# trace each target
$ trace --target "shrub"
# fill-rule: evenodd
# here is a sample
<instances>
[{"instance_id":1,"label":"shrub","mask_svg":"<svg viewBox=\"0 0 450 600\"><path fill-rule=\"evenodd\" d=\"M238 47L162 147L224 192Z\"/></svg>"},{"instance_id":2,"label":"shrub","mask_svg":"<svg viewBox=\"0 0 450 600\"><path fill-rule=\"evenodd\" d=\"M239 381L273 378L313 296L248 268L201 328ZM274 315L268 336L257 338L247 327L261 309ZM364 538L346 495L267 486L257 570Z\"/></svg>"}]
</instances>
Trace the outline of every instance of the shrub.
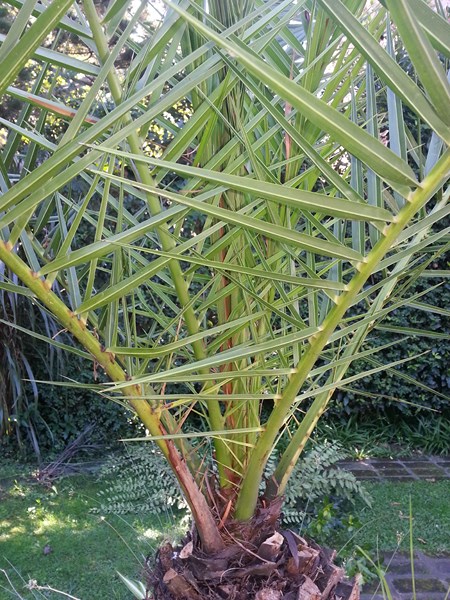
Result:
<instances>
[{"instance_id":1,"label":"shrub","mask_svg":"<svg viewBox=\"0 0 450 600\"><path fill-rule=\"evenodd\" d=\"M159 514L164 514L173 509L177 510L183 513L187 512L187 504L183 498L174 475L159 450L150 447L146 444L135 444L126 447L126 454L110 456L101 471L100 478L105 484L105 488L99 492L100 507L93 509L93 512L109 514L144 513Z\"/></svg>"},{"instance_id":2,"label":"shrub","mask_svg":"<svg viewBox=\"0 0 450 600\"><path fill-rule=\"evenodd\" d=\"M99 494L100 506L92 511L97 513L114 514L147 513L162 515L172 510L184 516L188 509L179 489L175 478L159 451L144 444L127 445L125 454L112 456L108 459L101 472L100 479L106 486ZM357 481L353 474L333 465L347 457L346 453L338 444L324 442L311 449L297 466L287 488L283 513L283 525L298 529L309 524L329 505L331 497L333 504L346 501L354 502L358 497L370 504L370 498L361 483ZM266 471L268 475L277 456L273 455ZM333 509L334 523L338 521Z\"/></svg>"},{"instance_id":3,"label":"shrub","mask_svg":"<svg viewBox=\"0 0 450 600\"><path fill-rule=\"evenodd\" d=\"M385 371L366 379L361 379L345 389L336 392L328 410L328 416L347 421L349 415L365 417L370 414L396 418L400 415L405 417L430 414L430 407L450 418L448 398L450 394L450 375L448 367L450 363L450 347L448 343L438 338L434 339L427 337L408 337L380 329L374 336L374 343L381 345L397 340L399 342L383 351L382 357L376 357L385 364L404 358L420 355L400 367ZM381 327L385 326L411 328L450 335L450 318L446 311L419 310L416 306L406 306L395 311L381 323ZM421 303L432 306L445 306L450 292L450 282L442 282L439 287L432 289L421 299ZM347 375L363 372L376 366L371 362L361 360L351 366ZM416 285L411 294L426 289L425 284ZM420 387L422 383L430 389Z\"/></svg>"}]
</instances>

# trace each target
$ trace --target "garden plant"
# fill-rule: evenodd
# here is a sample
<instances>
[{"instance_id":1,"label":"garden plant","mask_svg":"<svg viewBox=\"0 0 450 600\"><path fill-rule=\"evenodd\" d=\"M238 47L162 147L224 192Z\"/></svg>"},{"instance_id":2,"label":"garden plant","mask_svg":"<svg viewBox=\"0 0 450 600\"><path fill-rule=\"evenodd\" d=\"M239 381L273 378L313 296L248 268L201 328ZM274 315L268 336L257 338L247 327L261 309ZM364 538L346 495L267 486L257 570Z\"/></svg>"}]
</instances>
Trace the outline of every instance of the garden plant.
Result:
<instances>
[{"instance_id":1,"label":"garden plant","mask_svg":"<svg viewBox=\"0 0 450 600\"><path fill-rule=\"evenodd\" d=\"M105 373L110 383L96 385L98 393L136 413L149 433L144 440L155 443L174 471L195 523L179 553L163 546L149 583L155 598L333 598L342 571L331 564L329 555L291 532L277 530L286 485L318 420L325 412L335 390L403 361L347 376L352 361L374 356L382 363L384 347L372 342L383 319L400 307L412 304L418 310L432 310L424 292L409 293L417 278L444 275L430 266L444 254L448 243L448 191L444 188L450 174L450 89L445 65L450 56L450 29L441 5L421 0L333 0L165 0L160 20L151 20L155 3L114 0L107 8L92 1L54 0L50 3L9 0L17 14L0 48L0 92L18 98L23 105L17 119L0 121L6 141L0 156L0 259L4 264L1 288L9 293L29 295L73 337L73 347L53 336L48 343L92 359L92 380ZM31 60L33 78L17 88L17 77ZM267 476L266 466L281 437L283 441L273 472ZM433 335L410 327L401 331L406 335ZM357 591L350 586L338 595L356 598ZM49 139L49 126L61 128L56 140ZM412 131L403 117L406 109L416 125ZM131 57L126 68L116 68L125 53ZM163 144L154 132L168 131ZM69 89L78 90L75 107ZM174 119L172 107L184 108ZM75 49L85 47L82 61Z\"/></svg>"}]
</instances>

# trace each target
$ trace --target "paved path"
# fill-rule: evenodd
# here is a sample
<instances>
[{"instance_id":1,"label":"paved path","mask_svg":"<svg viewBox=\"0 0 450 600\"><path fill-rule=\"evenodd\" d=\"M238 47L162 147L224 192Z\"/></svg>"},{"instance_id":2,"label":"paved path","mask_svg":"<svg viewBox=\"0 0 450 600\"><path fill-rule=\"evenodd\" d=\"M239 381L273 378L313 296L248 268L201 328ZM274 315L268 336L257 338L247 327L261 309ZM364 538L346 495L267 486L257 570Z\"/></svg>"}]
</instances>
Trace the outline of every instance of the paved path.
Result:
<instances>
[{"instance_id":1,"label":"paved path","mask_svg":"<svg viewBox=\"0 0 450 600\"><path fill-rule=\"evenodd\" d=\"M450 456L420 456L416 457L389 459L371 459L356 461L343 461L339 463L339 466L352 472L358 479L371 481L375 482L380 481L399 481L428 480L432 481L444 479L450 479Z\"/></svg>"},{"instance_id":2,"label":"paved path","mask_svg":"<svg viewBox=\"0 0 450 600\"><path fill-rule=\"evenodd\" d=\"M450 556L429 557L420 552L415 552L414 564L416 600L445 600L450 597ZM386 577L392 596L392 600L413 600L414 596L412 587L411 564L409 555L397 553L393 556L386 553L384 557L386 572ZM383 600L384 596L378 582L365 585L360 600Z\"/></svg>"}]
</instances>

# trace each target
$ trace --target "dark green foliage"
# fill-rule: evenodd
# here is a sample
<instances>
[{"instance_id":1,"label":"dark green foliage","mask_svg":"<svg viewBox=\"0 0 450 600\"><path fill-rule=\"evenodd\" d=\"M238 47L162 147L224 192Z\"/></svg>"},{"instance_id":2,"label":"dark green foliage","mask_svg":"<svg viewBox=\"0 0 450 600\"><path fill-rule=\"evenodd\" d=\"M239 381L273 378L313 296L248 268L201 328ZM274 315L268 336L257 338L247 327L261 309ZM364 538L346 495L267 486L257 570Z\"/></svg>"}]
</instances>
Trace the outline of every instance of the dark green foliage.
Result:
<instances>
[{"instance_id":1,"label":"dark green foliage","mask_svg":"<svg viewBox=\"0 0 450 600\"><path fill-rule=\"evenodd\" d=\"M398 367L358 381L352 384L350 389L338 390L335 394L328 410L328 415L346 422L349 416L359 415L360 420L386 415L391 417L423 415L434 416L427 409L433 408L450 418L450 403L438 393L450 396L450 346L447 340L424 337L404 336L376 329L372 334L373 344L382 345L398 339L398 343L383 351L382 355L376 356L376 360L385 364L401 359L425 353ZM406 306L393 312L382 322L381 326L392 326L434 331L440 334L450 334L450 318L447 316ZM420 301L429 305L447 308L450 295L450 283L446 280L440 286L426 294ZM358 361L349 370L348 375L374 368L375 363L367 361ZM418 386L413 380L425 385L438 392L434 394ZM407 294L416 293L426 288L427 283L423 283ZM410 380L403 379L400 375L406 375Z\"/></svg>"},{"instance_id":2,"label":"dark green foliage","mask_svg":"<svg viewBox=\"0 0 450 600\"><path fill-rule=\"evenodd\" d=\"M42 400L40 407L40 416L42 420L42 425L38 430L41 444L47 455L60 452L67 444L75 439L88 425L93 424L94 429L89 439L94 451L96 446L114 446L120 438L136 434L138 427L132 414L127 411L122 407L96 394L90 390L47 385L40 385L40 393ZM81 360L78 361L71 357L71 377L82 383L92 383L92 365Z\"/></svg>"},{"instance_id":3,"label":"dark green foliage","mask_svg":"<svg viewBox=\"0 0 450 600\"><path fill-rule=\"evenodd\" d=\"M40 365L40 372L46 377L61 360L61 356L51 347L42 344L32 345L27 337L13 325L25 325L37 328L37 322L40 321L40 327L50 337L57 332L56 326L39 307L20 295L0 289L0 441L13 438L16 445L23 453L30 447L38 459L41 457L41 444L38 431L43 425L40 413L38 386L35 381L37 365ZM9 274L0 266L2 278L8 280Z\"/></svg>"},{"instance_id":4,"label":"dark green foliage","mask_svg":"<svg viewBox=\"0 0 450 600\"><path fill-rule=\"evenodd\" d=\"M92 511L106 514L167 514L174 509L186 514L187 510L187 505L182 495L172 471L160 452L150 444L143 443L126 446L126 453L118 456L111 456L103 467L100 478L104 488L98 493L100 505Z\"/></svg>"},{"instance_id":5,"label":"dark green foliage","mask_svg":"<svg viewBox=\"0 0 450 600\"><path fill-rule=\"evenodd\" d=\"M304 527L317 529L321 518L326 520L328 526L335 527L342 526L336 508L344 502L353 503L358 498L370 506L370 498L361 482L357 481L353 474L336 466L337 462L346 458L348 454L339 444L323 442L314 446L297 465L287 486L283 508L283 521L287 526L297 529ZM323 511L328 511L329 519Z\"/></svg>"},{"instance_id":6,"label":"dark green foliage","mask_svg":"<svg viewBox=\"0 0 450 600\"><path fill-rule=\"evenodd\" d=\"M408 456L418 452L425 453L447 455L450 450L450 419L444 415L429 412L413 417L403 417L399 419L390 419L382 415L364 422L358 421L358 417L350 418L344 423L338 419L323 420L318 426L313 438L318 442L332 440L339 442L346 450L352 458L359 459L374 457Z\"/></svg>"},{"instance_id":7,"label":"dark green foliage","mask_svg":"<svg viewBox=\"0 0 450 600\"><path fill-rule=\"evenodd\" d=\"M450 451L450 419L443 416L433 416L424 415L412 420L403 421L399 423L397 435L399 443L410 444L412 447L421 448L424 453L435 454L442 454L447 455Z\"/></svg>"},{"instance_id":8,"label":"dark green foliage","mask_svg":"<svg viewBox=\"0 0 450 600\"><path fill-rule=\"evenodd\" d=\"M138 428L133 416L122 407L105 399L88 388L50 385L52 381L75 380L79 383L92 384L94 380L101 381L102 374L96 370L91 362L74 355L65 356L60 350L44 342L26 335L8 323L30 327L37 333L70 345L70 340L47 313L27 298L0 290L0 318L5 322L0 322L0 442L5 453L16 454L18 449L24 457L33 453L39 459L47 460L60 452L84 430L87 425L94 424L94 428L89 440L91 446L114 444L120 438L136 434ZM49 384L37 383L48 380Z\"/></svg>"}]
</instances>

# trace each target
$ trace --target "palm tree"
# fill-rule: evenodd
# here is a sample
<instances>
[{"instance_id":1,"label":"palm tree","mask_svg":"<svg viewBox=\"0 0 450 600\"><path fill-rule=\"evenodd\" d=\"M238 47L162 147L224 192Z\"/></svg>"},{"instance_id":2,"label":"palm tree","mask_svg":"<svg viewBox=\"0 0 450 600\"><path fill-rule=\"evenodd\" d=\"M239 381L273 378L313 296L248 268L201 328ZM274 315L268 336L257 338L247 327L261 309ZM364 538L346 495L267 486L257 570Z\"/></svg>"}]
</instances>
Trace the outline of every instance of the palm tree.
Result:
<instances>
[{"instance_id":1,"label":"palm tree","mask_svg":"<svg viewBox=\"0 0 450 600\"><path fill-rule=\"evenodd\" d=\"M17 293L29 293L76 339L76 351L92 358L94 372L102 368L112 383L99 392L135 411L173 469L191 508L195 529L180 558L159 557L164 581L156 586L155 597L206 597L214 583L216 597L237 596L239 586L259 599L289 597L319 595L304 562L319 554L292 533L281 539L275 531L286 483L314 428L337 389L387 366L354 376L345 376L352 361L383 352L367 338L390 312L410 301L430 309L407 291L448 244L446 183L450 170L450 89L443 64L450 56L449 27L442 15L420 0L386 0L383 5L357 0L229 0L164 0L168 10L157 26L149 20L147 3L114 2L100 15L93 1L54 0L48 5L26 0L10 0L20 10L0 49L0 89L23 103L17 120L1 120L8 137L0 159L1 213L0 259L22 284L4 281L1 286ZM18 74L30 59L36 67L30 89L13 87ZM274 472L265 478L265 467L281 436L286 440ZM338 578L335 569L321 585L321 598L331 597ZM126 69L115 71L115 65L125 51L132 56ZM50 123L64 130L55 143L46 134ZM277 569L292 580L278 588L273 575ZM11 174L20 152L23 166L13 186ZM74 109L63 78L82 100ZM398 64L396 48L410 61L407 71ZM153 142L159 129L167 132L164 145ZM87 61L76 56L76 47L87 49ZM404 119L405 110L415 126L410 128Z\"/></svg>"}]
</instances>

